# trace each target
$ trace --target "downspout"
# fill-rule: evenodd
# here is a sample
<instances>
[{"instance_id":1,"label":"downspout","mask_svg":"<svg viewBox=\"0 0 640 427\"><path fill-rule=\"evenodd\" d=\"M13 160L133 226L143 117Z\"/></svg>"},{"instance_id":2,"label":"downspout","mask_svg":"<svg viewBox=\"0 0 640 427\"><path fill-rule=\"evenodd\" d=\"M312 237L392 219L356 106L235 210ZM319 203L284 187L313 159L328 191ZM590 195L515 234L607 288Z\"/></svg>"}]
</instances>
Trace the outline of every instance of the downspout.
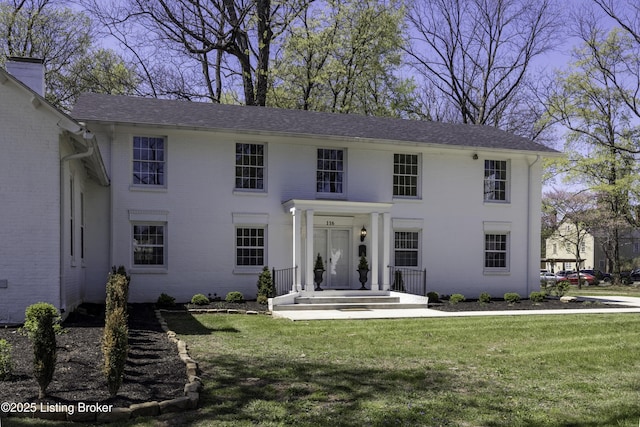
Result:
<instances>
[{"instance_id":1,"label":"downspout","mask_svg":"<svg viewBox=\"0 0 640 427\"><path fill-rule=\"evenodd\" d=\"M541 157L540 155L536 155L536 159L528 165L528 183L527 206L527 254L526 269L527 273L526 284L526 293L527 297L531 292L530 287L530 276L532 267L531 264L531 253L532 223L531 225L532 217L531 211L532 205L532 169L535 164L539 162Z\"/></svg>"},{"instance_id":2,"label":"downspout","mask_svg":"<svg viewBox=\"0 0 640 427\"><path fill-rule=\"evenodd\" d=\"M82 137L88 144L87 150L83 152L70 154L60 159L60 169L59 173L60 187L60 259L59 286L59 302L58 306L63 317L66 307L66 301L64 300L65 274L65 232L65 223L64 216L66 207L64 202L65 184L65 177L64 173L65 167L65 163L72 160L85 158L93 155L95 148L95 137L91 132L79 126L72 128L66 127L64 122L59 122L57 126L73 135L82 135Z\"/></svg>"}]
</instances>

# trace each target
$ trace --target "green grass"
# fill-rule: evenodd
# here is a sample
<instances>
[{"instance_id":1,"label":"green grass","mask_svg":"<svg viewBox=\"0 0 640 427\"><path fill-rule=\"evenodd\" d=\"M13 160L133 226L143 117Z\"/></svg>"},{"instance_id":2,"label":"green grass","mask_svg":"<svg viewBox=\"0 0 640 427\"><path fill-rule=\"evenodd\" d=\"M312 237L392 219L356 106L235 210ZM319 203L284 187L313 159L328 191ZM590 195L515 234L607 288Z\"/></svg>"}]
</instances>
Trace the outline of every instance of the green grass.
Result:
<instances>
[{"instance_id":1,"label":"green grass","mask_svg":"<svg viewBox=\"0 0 640 427\"><path fill-rule=\"evenodd\" d=\"M611 285L609 286L585 286L581 289L578 289L577 286L572 286L567 295L597 296L607 296L616 295L623 296L640 297L640 283L629 286L622 286L624 285L616 286Z\"/></svg>"},{"instance_id":2,"label":"green grass","mask_svg":"<svg viewBox=\"0 0 640 427\"><path fill-rule=\"evenodd\" d=\"M220 425L305 426L332 425L338 426L387 425L436 426L637 426L640 419L640 317L634 314L457 318L387 320L294 322L262 316L167 314L169 324L189 346L191 355L200 363L205 388L199 411L181 420L196 426Z\"/></svg>"}]
</instances>

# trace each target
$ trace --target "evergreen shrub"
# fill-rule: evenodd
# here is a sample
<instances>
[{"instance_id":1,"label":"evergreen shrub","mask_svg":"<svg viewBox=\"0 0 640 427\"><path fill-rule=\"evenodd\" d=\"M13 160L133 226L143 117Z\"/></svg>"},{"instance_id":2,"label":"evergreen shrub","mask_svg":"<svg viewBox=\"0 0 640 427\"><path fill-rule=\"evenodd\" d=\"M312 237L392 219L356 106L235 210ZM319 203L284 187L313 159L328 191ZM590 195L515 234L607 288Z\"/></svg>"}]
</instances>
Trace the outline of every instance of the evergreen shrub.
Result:
<instances>
[{"instance_id":1,"label":"evergreen shrub","mask_svg":"<svg viewBox=\"0 0 640 427\"><path fill-rule=\"evenodd\" d=\"M198 305L205 305L209 304L209 298L206 296L202 294L196 294L192 297L191 302L191 304Z\"/></svg>"},{"instance_id":2,"label":"evergreen shrub","mask_svg":"<svg viewBox=\"0 0 640 427\"><path fill-rule=\"evenodd\" d=\"M268 266L264 266L263 269L258 278L257 284L258 290L258 302L262 304L266 304L268 299L276 297L276 289L274 284L272 278L271 272Z\"/></svg>"},{"instance_id":3,"label":"evergreen shrub","mask_svg":"<svg viewBox=\"0 0 640 427\"><path fill-rule=\"evenodd\" d=\"M244 297L242 293L238 291L234 291L227 293L225 300L226 302L235 303L240 303L244 301Z\"/></svg>"},{"instance_id":4,"label":"evergreen shrub","mask_svg":"<svg viewBox=\"0 0 640 427\"><path fill-rule=\"evenodd\" d=\"M450 304L455 304L466 301L465 300L465 297L461 294L454 294L450 296L449 301Z\"/></svg>"},{"instance_id":5,"label":"evergreen shrub","mask_svg":"<svg viewBox=\"0 0 640 427\"><path fill-rule=\"evenodd\" d=\"M116 395L122 383L128 350L128 336L127 315L125 309L119 306L106 313L105 322L105 326L102 343L102 349L104 361L103 368L103 372L107 380L108 388L112 397Z\"/></svg>"},{"instance_id":6,"label":"evergreen shrub","mask_svg":"<svg viewBox=\"0 0 640 427\"><path fill-rule=\"evenodd\" d=\"M504 296L504 300L510 304L514 304L519 302L521 299L520 295L517 293L505 293Z\"/></svg>"},{"instance_id":7,"label":"evergreen shrub","mask_svg":"<svg viewBox=\"0 0 640 427\"><path fill-rule=\"evenodd\" d=\"M0 339L0 381L8 380L11 377L12 373L13 366L11 353L12 349L12 345L4 339Z\"/></svg>"},{"instance_id":8,"label":"evergreen shrub","mask_svg":"<svg viewBox=\"0 0 640 427\"><path fill-rule=\"evenodd\" d=\"M25 312L25 321L24 328L27 332L29 338L32 342L34 355L34 376L39 386L39 399L46 397L46 389L52 380L55 369L57 355L56 336L56 325L60 318L57 310L52 304L41 302L28 306Z\"/></svg>"},{"instance_id":9,"label":"evergreen shrub","mask_svg":"<svg viewBox=\"0 0 640 427\"><path fill-rule=\"evenodd\" d=\"M490 303L491 301L491 295L487 292L482 292L479 297L479 302L482 303Z\"/></svg>"}]
</instances>

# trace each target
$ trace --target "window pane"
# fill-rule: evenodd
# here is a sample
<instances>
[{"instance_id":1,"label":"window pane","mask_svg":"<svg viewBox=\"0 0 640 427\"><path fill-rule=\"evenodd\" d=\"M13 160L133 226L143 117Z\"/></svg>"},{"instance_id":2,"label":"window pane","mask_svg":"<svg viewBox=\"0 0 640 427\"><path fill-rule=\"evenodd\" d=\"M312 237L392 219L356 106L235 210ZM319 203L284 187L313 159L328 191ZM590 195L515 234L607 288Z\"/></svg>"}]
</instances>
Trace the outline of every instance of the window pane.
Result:
<instances>
[{"instance_id":1,"label":"window pane","mask_svg":"<svg viewBox=\"0 0 640 427\"><path fill-rule=\"evenodd\" d=\"M245 189L260 190L264 189L264 146L261 144L238 144L236 146L236 165L242 167L236 167L235 176L236 174L236 189Z\"/></svg>"},{"instance_id":2,"label":"window pane","mask_svg":"<svg viewBox=\"0 0 640 427\"><path fill-rule=\"evenodd\" d=\"M418 155L408 154L394 154L394 166L393 189L393 196L417 197L418 195L417 187L418 183Z\"/></svg>"},{"instance_id":3,"label":"window pane","mask_svg":"<svg viewBox=\"0 0 640 427\"><path fill-rule=\"evenodd\" d=\"M326 193L343 193L344 167L344 154L343 150L329 149L317 149L317 169L316 178L317 180L316 191Z\"/></svg>"}]
</instances>

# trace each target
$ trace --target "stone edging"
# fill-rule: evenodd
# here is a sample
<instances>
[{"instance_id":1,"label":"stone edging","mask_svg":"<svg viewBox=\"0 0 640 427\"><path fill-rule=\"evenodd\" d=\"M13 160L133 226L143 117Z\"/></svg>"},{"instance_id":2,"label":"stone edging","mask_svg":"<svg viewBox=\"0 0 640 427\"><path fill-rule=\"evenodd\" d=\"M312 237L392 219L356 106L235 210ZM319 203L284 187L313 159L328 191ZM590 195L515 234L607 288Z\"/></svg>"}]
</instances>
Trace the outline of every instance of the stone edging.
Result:
<instances>
[{"instance_id":1,"label":"stone edging","mask_svg":"<svg viewBox=\"0 0 640 427\"><path fill-rule=\"evenodd\" d=\"M104 412L100 411L84 412L70 411L66 410L53 412L36 411L31 413L24 412L13 416L57 421L88 422L109 423L113 422L126 421L133 418L147 416L156 416L161 414L184 411L197 408L199 400L199 394L202 388L202 380L197 376L198 364L189 356L186 343L178 339L176 333L170 330L160 311L154 311L162 329L167 335L170 341L177 345L179 358L185 363L187 379L184 389L184 396L159 402L155 401L133 404L126 408L113 407L105 404L94 405L100 408L104 408ZM71 405L64 405L68 408Z\"/></svg>"}]
</instances>

